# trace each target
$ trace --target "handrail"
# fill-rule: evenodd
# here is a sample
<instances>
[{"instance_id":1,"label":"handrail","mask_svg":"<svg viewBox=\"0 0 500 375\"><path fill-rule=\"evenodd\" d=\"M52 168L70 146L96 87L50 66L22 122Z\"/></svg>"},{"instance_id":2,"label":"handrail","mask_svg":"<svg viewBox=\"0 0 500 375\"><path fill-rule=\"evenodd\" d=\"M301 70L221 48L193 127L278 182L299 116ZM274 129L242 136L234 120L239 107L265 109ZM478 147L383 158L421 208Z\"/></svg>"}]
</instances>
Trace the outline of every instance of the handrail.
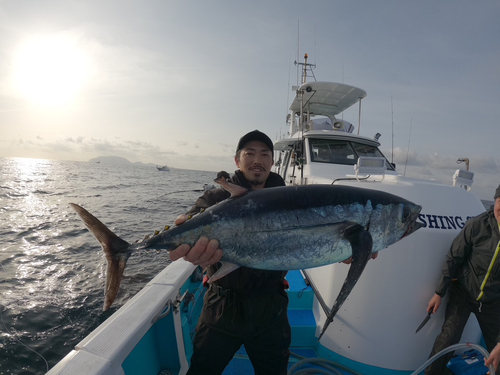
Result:
<instances>
[{"instance_id":1,"label":"handrail","mask_svg":"<svg viewBox=\"0 0 500 375\"><path fill-rule=\"evenodd\" d=\"M311 287L323 310L327 316L329 315L331 311L329 307L326 304L318 289L308 274L307 270L303 269L301 271L306 279L306 283Z\"/></svg>"},{"instance_id":2,"label":"handrail","mask_svg":"<svg viewBox=\"0 0 500 375\"><path fill-rule=\"evenodd\" d=\"M168 300L164 309L162 312L152 319L151 324L155 324L157 321L162 319L166 317L172 310L172 301L170 300Z\"/></svg>"}]
</instances>

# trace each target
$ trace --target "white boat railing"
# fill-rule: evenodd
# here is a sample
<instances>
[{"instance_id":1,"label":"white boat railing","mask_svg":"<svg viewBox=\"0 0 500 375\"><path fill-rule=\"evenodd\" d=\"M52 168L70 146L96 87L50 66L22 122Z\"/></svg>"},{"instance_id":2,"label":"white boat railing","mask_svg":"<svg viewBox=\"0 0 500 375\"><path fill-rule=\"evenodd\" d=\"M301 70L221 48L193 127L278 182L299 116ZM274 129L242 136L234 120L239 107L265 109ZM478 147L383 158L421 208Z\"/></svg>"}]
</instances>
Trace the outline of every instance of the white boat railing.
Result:
<instances>
[{"instance_id":1,"label":"white boat railing","mask_svg":"<svg viewBox=\"0 0 500 375\"><path fill-rule=\"evenodd\" d=\"M181 286L189 279L196 267L182 259L171 264L162 271L137 294L83 340L62 360L47 373L51 375L80 374L124 375L123 365L127 358L156 322L169 314L172 302L178 298ZM186 374L188 367L184 342L181 315L175 312L172 316L175 332L175 344L178 355L177 361L179 368L179 374Z\"/></svg>"}]
</instances>

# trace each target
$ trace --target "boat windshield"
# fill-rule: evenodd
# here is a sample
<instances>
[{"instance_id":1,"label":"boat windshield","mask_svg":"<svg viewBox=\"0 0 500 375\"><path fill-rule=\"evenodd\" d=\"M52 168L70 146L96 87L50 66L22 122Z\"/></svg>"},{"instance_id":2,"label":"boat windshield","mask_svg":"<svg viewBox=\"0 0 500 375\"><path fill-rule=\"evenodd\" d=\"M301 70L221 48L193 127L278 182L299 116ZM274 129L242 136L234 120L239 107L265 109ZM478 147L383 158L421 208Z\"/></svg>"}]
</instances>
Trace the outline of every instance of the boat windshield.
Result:
<instances>
[{"instance_id":1,"label":"boat windshield","mask_svg":"<svg viewBox=\"0 0 500 375\"><path fill-rule=\"evenodd\" d=\"M377 147L356 142L326 139L318 139L310 138L309 141L310 145L311 159L314 162L335 164L354 165L356 164L359 157L384 157L384 156ZM386 170L394 170L390 163L386 159Z\"/></svg>"}]
</instances>

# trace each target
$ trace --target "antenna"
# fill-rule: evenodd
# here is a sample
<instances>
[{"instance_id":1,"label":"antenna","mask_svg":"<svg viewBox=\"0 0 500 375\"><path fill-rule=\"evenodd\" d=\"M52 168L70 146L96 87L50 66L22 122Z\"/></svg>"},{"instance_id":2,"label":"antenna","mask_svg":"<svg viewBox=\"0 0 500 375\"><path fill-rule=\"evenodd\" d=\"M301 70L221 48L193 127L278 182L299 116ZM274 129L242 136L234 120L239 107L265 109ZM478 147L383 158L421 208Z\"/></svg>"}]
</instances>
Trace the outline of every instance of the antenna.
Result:
<instances>
[{"instance_id":1,"label":"antenna","mask_svg":"<svg viewBox=\"0 0 500 375\"><path fill-rule=\"evenodd\" d=\"M393 112L393 101L392 92L391 94L391 112L392 130L392 142L391 159L391 163L395 162L394 161L394 129Z\"/></svg>"},{"instance_id":2,"label":"antenna","mask_svg":"<svg viewBox=\"0 0 500 375\"><path fill-rule=\"evenodd\" d=\"M317 24L315 22L314 29L314 52L315 66L317 62L317 46L316 42L317 34L317 27L316 29Z\"/></svg>"},{"instance_id":3,"label":"antenna","mask_svg":"<svg viewBox=\"0 0 500 375\"><path fill-rule=\"evenodd\" d=\"M289 102L290 86L290 79L291 67L291 63L289 60L288 84L287 88L287 92L286 106L285 117L285 130L288 123L288 116ZM281 125L280 127L280 138L278 139L281 139L281 134L282 136L281 129Z\"/></svg>"},{"instance_id":4,"label":"antenna","mask_svg":"<svg viewBox=\"0 0 500 375\"><path fill-rule=\"evenodd\" d=\"M405 166L404 173L404 177L406 173L406 167L408 162L408 158L410 143L411 136L412 122L412 118L411 120L410 127L410 131L409 136L407 152Z\"/></svg>"},{"instance_id":5,"label":"antenna","mask_svg":"<svg viewBox=\"0 0 500 375\"><path fill-rule=\"evenodd\" d=\"M359 136L360 129L361 113L361 102L362 98L360 96L359 101L359 106L358 123L358 133L357 133Z\"/></svg>"},{"instance_id":6,"label":"antenna","mask_svg":"<svg viewBox=\"0 0 500 375\"><path fill-rule=\"evenodd\" d=\"M342 61L342 83L346 83L344 81L344 61ZM343 110L341 114L342 116L342 121L344 118L344 112ZM359 133L359 123L358 125L358 135Z\"/></svg>"},{"instance_id":7,"label":"antenna","mask_svg":"<svg viewBox=\"0 0 500 375\"><path fill-rule=\"evenodd\" d=\"M300 21L298 18L297 23L297 28L298 32L297 37L297 54L296 61L299 61L300 57ZM297 86L299 86L299 68L297 65Z\"/></svg>"}]
</instances>

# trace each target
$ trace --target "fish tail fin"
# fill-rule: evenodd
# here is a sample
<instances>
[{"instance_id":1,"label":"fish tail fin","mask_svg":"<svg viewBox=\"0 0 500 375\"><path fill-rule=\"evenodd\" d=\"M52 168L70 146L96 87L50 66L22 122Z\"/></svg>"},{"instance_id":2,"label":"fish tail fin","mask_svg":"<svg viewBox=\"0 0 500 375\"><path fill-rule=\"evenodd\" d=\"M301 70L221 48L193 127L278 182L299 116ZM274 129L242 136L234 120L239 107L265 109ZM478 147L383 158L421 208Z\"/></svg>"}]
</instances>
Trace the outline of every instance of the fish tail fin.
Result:
<instances>
[{"instance_id":1,"label":"fish tail fin","mask_svg":"<svg viewBox=\"0 0 500 375\"><path fill-rule=\"evenodd\" d=\"M72 203L68 204L74 209L84 223L87 228L95 238L99 241L106 256L108 264L106 278L104 311L108 310L115 299L117 295L126 263L131 253L129 249L130 244L117 236L100 221L81 206Z\"/></svg>"},{"instance_id":2,"label":"fish tail fin","mask_svg":"<svg viewBox=\"0 0 500 375\"><path fill-rule=\"evenodd\" d=\"M347 229L344 233L344 238L351 243L352 251L352 261L347 276L334 304L332 307L318 339L319 341L336 314L345 301L359 279L367 263L371 258L373 243L370 233L364 229L361 225L355 224Z\"/></svg>"}]
</instances>

